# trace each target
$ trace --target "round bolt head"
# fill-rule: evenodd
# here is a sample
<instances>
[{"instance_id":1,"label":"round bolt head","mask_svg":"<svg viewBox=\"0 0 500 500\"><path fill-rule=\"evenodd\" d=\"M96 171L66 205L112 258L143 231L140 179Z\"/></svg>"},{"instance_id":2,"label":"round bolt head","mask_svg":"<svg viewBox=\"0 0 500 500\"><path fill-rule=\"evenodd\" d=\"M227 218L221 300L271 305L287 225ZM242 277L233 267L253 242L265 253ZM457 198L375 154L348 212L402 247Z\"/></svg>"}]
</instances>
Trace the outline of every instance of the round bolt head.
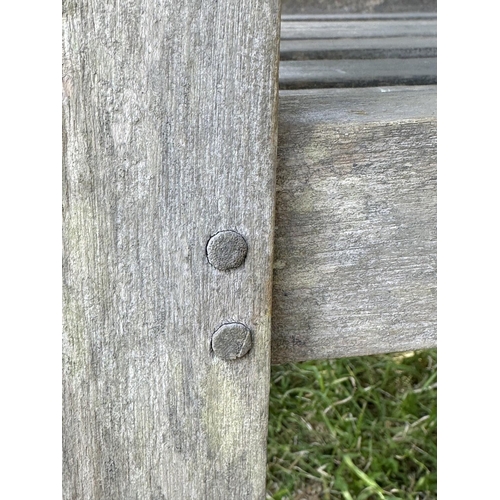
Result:
<instances>
[{"instance_id":1,"label":"round bolt head","mask_svg":"<svg viewBox=\"0 0 500 500\"><path fill-rule=\"evenodd\" d=\"M243 357L252 348L252 334L250 329L241 323L227 323L219 327L213 334L211 342L212 349L215 355L221 359L226 360L232 360Z\"/></svg>"},{"instance_id":2,"label":"round bolt head","mask_svg":"<svg viewBox=\"0 0 500 500\"><path fill-rule=\"evenodd\" d=\"M212 236L208 242L206 249L207 257L210 264L218 270L224 271L236 268L242 265L246 257L248 249L247 243L241 234L231 230L226 230L219 232Z\"/></svg>"}]
</instances>

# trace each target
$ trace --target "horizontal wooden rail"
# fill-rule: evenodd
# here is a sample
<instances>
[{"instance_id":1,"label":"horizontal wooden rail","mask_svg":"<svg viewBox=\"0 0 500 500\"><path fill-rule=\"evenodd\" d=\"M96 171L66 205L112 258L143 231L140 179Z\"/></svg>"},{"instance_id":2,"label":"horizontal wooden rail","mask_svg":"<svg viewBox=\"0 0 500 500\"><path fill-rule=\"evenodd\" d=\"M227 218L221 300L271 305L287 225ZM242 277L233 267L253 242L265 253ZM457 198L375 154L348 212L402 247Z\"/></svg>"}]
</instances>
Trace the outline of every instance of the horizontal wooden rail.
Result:
<instances>
[{"instance_id":1,"label":"horizontal wooden rail","mask_svg":"<svg viewBox=\"0 0 500 500\"><path fill-rule=\"evenodd\" d=\"M280 65L279 85L282 90L317 88L362 87L388 85L428 85L437 83L437 58L413 58L411 59L373 59L353 60L349 59L335 60L282 61Z\"/></svg>"},{"instance_id":2,"label":"horizontal wooden rail","mask_svg":"<svg viewBox=\"0 0 500 500\"><path fill-rule=\"evenodd\" d=\"M437 57L437 42L436 37L422 37L413 36L409 37L399 37L387 38L381 37L363 38L292 40L281 40L280 57L282 61L291 60L326 59L368 59Z\"/></svg>"},{"instance_id":3,"label":"horizontal wooden rail","mask_svg":"<svg viewBox=\"0 0 500 500\"><path fill-rule=\"evenodd\" d=\"M388 37L427 36L436 36L437 32L437 24L435 19L423 19L419 20L388 20L334 21L315 21L293 22L285 21L281 23L281 40L307 39L357 38L365 38L381 36Z\"/></svg>"},{"instance_id":4,"label":"horizontal wooden rail","mask_svg":"<svg viewBox=\"0 0 500 500\"><path fill-rule=\"evenodd\" d=\"M283 0L282 5L282 12L285 14L315 14L319 15L363 13L368 14L393 13L422 12L436 12L437 8L437 0L351 0L347 2L344 0Z\"/></svg>"},{"instance_id":5,"label":"horizontal wooden rail","mask_svg":"<svg viewBox=\"0 0 500 500\"><path fill-rule=\"evenodd\" d=\"M309 14L305 13L301 14L282 14L281 19L283 21L349 21L372 20L407 20L436 19L436 12L403 12L401 13L365 13L333 14Z\"/></svg>"},{"instance_id":6,"label":"horizontal wooden rail","mask_svg":"<svg viewBox=\"0 0 500 500\"><path fill-rule=\"evenodd\" d=\"M285 91L280 92L279 141L279 166L277 176L274 282L273 288L272 363L394 352L431 347L436 341L436 86L400 87Z\"/></svg>"}]
</instances>

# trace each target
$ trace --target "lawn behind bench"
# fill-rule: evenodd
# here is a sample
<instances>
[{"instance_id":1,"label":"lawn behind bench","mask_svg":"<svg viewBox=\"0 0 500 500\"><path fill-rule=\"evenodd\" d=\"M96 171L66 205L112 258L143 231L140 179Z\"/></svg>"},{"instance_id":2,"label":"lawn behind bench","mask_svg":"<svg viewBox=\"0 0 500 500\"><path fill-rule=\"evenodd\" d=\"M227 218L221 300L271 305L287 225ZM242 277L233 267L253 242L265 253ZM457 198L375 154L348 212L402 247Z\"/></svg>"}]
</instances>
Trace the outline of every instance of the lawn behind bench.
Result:
<instances>
[{"instance_id":1,"label":"lawn behind bench","mask_svg":"<svg viewBox=\"0 0 500 500\"><path fill-rule=\"evenodd\" d=\"M268 454L268 498L287 500L351 499L355 500L388 499L436 499L437 353L434 349L426 351L301 363L273 366L270 399Z\"/></svg>"}]
</instances>

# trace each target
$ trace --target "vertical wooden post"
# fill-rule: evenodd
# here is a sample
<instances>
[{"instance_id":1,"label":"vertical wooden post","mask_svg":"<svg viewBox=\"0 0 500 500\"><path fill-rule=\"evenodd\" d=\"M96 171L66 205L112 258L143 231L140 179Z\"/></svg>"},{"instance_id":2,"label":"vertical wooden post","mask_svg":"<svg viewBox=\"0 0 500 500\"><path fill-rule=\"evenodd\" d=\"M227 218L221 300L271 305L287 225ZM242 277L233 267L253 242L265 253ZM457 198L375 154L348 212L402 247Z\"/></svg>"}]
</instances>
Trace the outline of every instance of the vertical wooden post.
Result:
<instances>
[{"instance_id":1,"label":"vertical wooden post","mask_svg":"<svg viewBox=\"0 0 500 500\"><path fill-rule=\"evenodd\" d=\"M264 499L269 378L273 215L275 181L279 26L279 0L156 0L130 1L64 0L64 351L63 470L65 499ZM247 246L246 260L238 267L217 269L217 259L227 262L242 249L229 240L216 241L212 265L205 254L210 237L226 229L242 236ZM220 350L212 349L211 335L227 322L243 325L219 330ZM247 332L240 339L238 327Z\"/></svg>"}]
</instances>

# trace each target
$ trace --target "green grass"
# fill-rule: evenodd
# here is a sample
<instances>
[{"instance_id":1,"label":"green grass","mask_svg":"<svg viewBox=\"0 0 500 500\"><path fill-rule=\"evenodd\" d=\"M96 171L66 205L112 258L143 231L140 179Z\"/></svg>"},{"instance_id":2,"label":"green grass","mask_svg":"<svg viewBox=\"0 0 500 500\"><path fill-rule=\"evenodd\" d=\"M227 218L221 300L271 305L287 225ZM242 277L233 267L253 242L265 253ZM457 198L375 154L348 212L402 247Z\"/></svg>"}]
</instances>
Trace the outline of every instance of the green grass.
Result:
<instances>
[{"instance_id":1,"label":"green grass","mask_svg":"<svg viewBox=\"0 0 500 500\"><path fill-rule=\"evenodd\" d=\"M268 448L267 498L277 500L357 500L398 499L427 500L436 498L436 429L437 391L436 350L400 354L300 363L272 367Z\"/></svg>"}]
</instances>

